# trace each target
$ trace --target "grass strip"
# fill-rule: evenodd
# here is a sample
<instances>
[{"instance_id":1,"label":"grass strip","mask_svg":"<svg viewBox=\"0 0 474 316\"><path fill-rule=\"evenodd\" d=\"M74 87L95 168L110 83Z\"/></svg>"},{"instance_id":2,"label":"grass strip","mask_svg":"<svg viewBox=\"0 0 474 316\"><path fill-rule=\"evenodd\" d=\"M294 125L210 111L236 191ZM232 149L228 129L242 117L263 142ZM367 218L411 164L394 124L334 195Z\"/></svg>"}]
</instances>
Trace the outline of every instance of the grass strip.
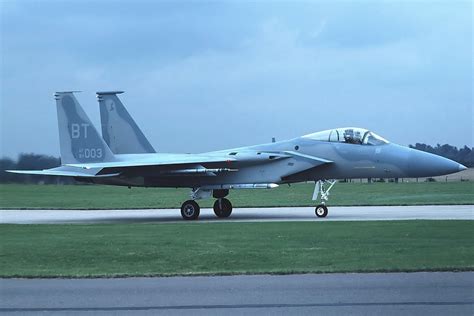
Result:
<instances>
[{"instance_id":1,"label":"grass strip","mask_svg":"<svg viewBox=\"0 0 474 316\"><path fill-rule=\"evenodd\" d=\"M1 236L0 277L104 277L137 276L207 275L230 274L353 272L473 270L474 262L473 221L378 221L374 222L289 222L267 223L212 223L69 225L0 225Z\"/></svg>"}]
</instances>

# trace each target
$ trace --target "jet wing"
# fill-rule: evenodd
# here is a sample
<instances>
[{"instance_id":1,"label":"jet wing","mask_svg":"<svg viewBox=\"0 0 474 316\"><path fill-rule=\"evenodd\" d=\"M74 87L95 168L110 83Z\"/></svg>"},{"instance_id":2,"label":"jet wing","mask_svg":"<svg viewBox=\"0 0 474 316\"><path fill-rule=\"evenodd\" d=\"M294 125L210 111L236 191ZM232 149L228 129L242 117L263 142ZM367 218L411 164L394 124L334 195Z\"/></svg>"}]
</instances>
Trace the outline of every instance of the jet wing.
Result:
<instances>
[{"instance_id":1,"label":"jet wing","mask_svg":"<svg viewBox=\"0 0 474 316\"><path fill-rule=\"evenodd\" d=\"M293 169L292 174L297 173L325 164L332 163L332 161L317 157L299 153L293 151L275 152L242 152L237 155L231 156L228 154L207 155L199 154L184 154L180 155L166 154L155 154L141 159L130 156L124 157L122 161L103 162L95 163L67 164L60 167L46 170L8 170L8 172L22 174L75 177L95 178L98 177L111 177L118 176L132 169L143 167L157 167L155 171L157 175L168 176L191 176L195 175L208 176L216 176L217 173L228 172L238 172L239 166L267 163L271 163L281 159L292 159L299 160L303 162L298 169ZM208 163L214 163L218 165L217 167L208 167Z\"/></svg>"},{"instance_id":2,"label":"jet wing","mask_svg":"<svg viewBox=\"0 0 474 316\"><path fill-rule=\"evenodd\" d=\"M167 155L166 157L139 159L119 161L95 163L71 164L67 164L67 166L86 169L101 168L124 168L131 167L160 166L183 165L192 164L215 163L224 163L232 161L235 161L235 159L228 157L223 158L222 156L218 157L207 156L197 155L177 155L177 157L173 157L172 155Z\"/></svg>"},{"instance_id":3,"label":"jet wing","mask_svg":"<svg viewBox=\"0 0 474 316\"><path fill-rule=\"evenodd\" d=\"M141 159L124 159L119 161L92 163L74 164L69 164L65 166L88 170L91 169L101 169L100 174L112 169L117 171L130 168L141 167L163 167L169 170L174 169L179 171L175 173L200 173L193 171L187 169L194 169L197 165L199 169L204 168L203 165L211 163L220 164L225 164L225 168L219 169L219 172L224 171L228 171L227 167L233 166L258 164L267 163L282 159L289 159L291 158L305 161L310 168L323 164L332 163L332 161L317 157L303 154L291 151L277 152L269 152L264 151L260 152L241 152L237 155L221 154L214 155L204 154L185 154L181 155L163 154L157 154ZM231 171L237 171L235 168Z\"/></svg>"}]
</instances>

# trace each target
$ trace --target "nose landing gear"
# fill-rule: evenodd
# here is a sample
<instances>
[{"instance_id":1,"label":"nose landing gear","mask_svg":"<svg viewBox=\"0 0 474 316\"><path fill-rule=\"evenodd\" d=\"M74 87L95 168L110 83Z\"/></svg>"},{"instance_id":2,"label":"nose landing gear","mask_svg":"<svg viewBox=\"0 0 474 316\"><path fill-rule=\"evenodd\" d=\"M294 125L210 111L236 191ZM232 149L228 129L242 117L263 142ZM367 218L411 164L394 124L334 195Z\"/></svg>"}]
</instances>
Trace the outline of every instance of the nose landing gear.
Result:
<instances>
[{"instance_id":1,"label":"nose landing gear","mask_svg":"<svg viewBox=\"0 0 474 316\"><path fill-rule=\"evenodd\" d=\"M316 216L320 218L322 218L326 217L328 213L328 208L323 204L319 204L321 205L316 206L315 211Z\"/></svg>"},{"instance_id":2,"label":"nose landing gear","mask_svg":"<svg viewBox=\"0 0 474 316\"><path fill-rule=\"evenodd\" d=\"M317 205L315 209L315 215L320 218L325 218L328 214L328 209L326 205L327 200L328 202L329 196L329 192L332 188L336 182L336 180L320 180L315 183L315 188L312 199L315 201L318 199L319 194L321 194L321 204ZM325 189L325 185L330 185L326 188Z\"/></svg>"}]
</instances>

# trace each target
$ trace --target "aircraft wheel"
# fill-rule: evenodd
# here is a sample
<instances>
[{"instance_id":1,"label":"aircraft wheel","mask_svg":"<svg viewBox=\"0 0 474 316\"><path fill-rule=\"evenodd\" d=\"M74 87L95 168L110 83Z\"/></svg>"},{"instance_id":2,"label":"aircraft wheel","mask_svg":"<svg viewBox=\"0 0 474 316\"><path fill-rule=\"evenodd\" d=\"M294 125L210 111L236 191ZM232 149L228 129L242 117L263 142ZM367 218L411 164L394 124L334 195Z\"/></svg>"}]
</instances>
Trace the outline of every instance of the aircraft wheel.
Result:
<instances>
[{"instance_id":1,"label":"aircraft wheel","mask_svg":"<svg viewBox=\"0 0 474 316\"><path fill-rule=\"evenodd\" d=\"M226 218L230 216L232 212L232 205L230 201L225 198L221 198L216 200L213 207L215 215L220 218Z\"/></svg>"},{"instance_id":2,"label":"aircraft wheel","mask_svg":"<svg viewBox=\"0 0 474 316\"><path fill-rule=\"evenodd\" d=\"M181 207L181 214L184 220L197 220L200 214L200 208L198 204L193 200L188 200L183 203Z\"/></svg>"},{"instance_id":3,"label":"aircraft wheel","mask_svg":"<svg viewBox=\"0 0 474 316\"><path fill-rule=\"evenodd\" d=\"M328 214L328 209L325 205L321 204L322 205L318 205L315 209L315 213L317 217L322 218L326 217Z\"/></svg>"}]
</instances>

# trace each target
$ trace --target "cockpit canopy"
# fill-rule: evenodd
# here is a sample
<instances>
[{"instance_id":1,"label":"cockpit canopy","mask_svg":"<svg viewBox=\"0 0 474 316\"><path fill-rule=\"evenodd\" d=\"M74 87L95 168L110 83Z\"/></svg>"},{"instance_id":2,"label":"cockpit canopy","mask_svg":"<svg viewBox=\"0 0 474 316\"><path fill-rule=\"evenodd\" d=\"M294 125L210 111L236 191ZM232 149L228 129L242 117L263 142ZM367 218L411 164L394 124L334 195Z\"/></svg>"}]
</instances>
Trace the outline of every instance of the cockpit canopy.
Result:
<instances>
[{"instance_id":1,"label":"cockpit canopy","mask_svg":"<svg viewBox=\"0 0 474 316\"><path fill-rule=\"evenodd\" d=\"M331 130L327 130L310 134L303 136L305 138L311 139L319 141L334 142L339 142L352 144L369 145L381 145L390 143L386 139L370 131L360 128L349 127L345 128L340 128Z\"/></svg>"}]
</instances>

